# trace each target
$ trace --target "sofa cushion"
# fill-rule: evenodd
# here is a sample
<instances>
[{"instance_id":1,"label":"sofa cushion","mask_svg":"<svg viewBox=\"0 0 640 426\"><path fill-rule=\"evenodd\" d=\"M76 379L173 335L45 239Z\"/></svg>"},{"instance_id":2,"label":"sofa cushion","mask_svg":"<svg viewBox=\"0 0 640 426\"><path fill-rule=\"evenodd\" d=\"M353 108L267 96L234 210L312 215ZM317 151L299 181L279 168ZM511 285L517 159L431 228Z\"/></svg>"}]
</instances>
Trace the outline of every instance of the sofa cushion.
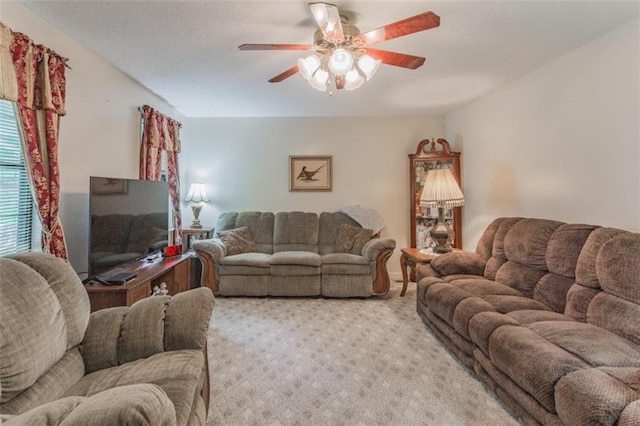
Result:
<instances>
[{"instance_id":1,"label":"sofa cushion","mask_svg":"<svg viewBox=\"0 0 640 426\"><path fill-rule=\"evenodd\" d=\"M368 260L364 257L346 253L333 253L322 256L322 275L371 275L371 266Z\"/></svg>"},{"instance_id":2,"label":"sofa cushion","mask_svg":"<svg viewBox=\"0 0 640 426\"><path fill-rule=\"evenodd\" d=\"M255 251L255 244L251 236L249 228L247 226L219 232L218 236L225 246L227 255L230 256L238 254L253 252Z\"/></svg>"},{"instance_id":3,"label":"sofa cushion","mask_svg":"<svg viewBox=\"0 0 640 426\"><path fill-rule=\"evenodd\" d=\"M518 223L522 218L515 217L513 218L503 218L500 222L498 228L495 232L493 240L491 256L487 261L484 274L487 279L494 279L498 270L507 260L504 247L504 239L511 227Z\"/></svg>"},{"instance_id":4,"label":"sofa cushion","mask_svg":"<svg viewBox=\"0 0 640 426\"><path fill-rule=\"evenodd\" d=\"M46 279L35 270L18 260L0 257L0 301L2 307L0 311L0 403L5 403L31 386L62 357L67 349L67 331L64 314L61 305ZM57 259L58 266L65 265L64 261ZM34 313L28 316L24 312Z\"/></svg>"},{"instance_id":5,"label":"sofa cushion","mask_svg":"<svg viewBox=\"0 0 640 426\"><path fill-rule=\"evenodd\" d=\"M272 266L275 265L300 265L318 267L322 265L322 258L319 254L305 251L283 251L272 254L268 263Z\"/></svg>"},{"instance_id":6,"label":"sofa cushion","mask_svg":"<svg viewBox=\"0 0 640 426\"><path fill-rule=\"evenodd\" d=\"M263 253L253 253L244 253L231 256L226 256L220 259L217 270L220 275L269 275L269 260L271 255Z\"/></svg>"},{"instance_id":7,"label":"sofa cushion","mask_svg":"<svg viewBox=\"0 0 640 426\"><path fill-rule=\"evenodd\" d=\"M495 366L523 389L531 395L550 412L555 413L554 392L555 383L563 376L573 371L590 367L577 357L545 339L527 327L517 326L498 327L491 335L488 347L490 359Z\"/></svg>"},{"instance_id":8,"label":"sofa cushion","mask_svg":"<svg viewBox=\"0 0 640 426\"><path fill-rule=\"evenodd\" d=\"M627 367L640 365L640 349L628 341L602 328L575 321L566 322L560 321L545 321L534 323L526 326L545 339L593 366Z\"/></svg>"},{"instance_id":9,"label":"sofa cushion","mask_svg":"<svg viewBox=\"0 0 640 426\"><path fill-rule=\"evenodd\" d=\"M320 275L322 271L320 266L294 265L271 265L270 270L270 275L275 276L287 277L292 276L313 276Z\"/></svg>"},{"instance_id":10,"label":"sofa cushion","mask_svg":"<svg viewBox=\"0 0 640 426\"><path fill-rule=\"evenodd\" d=\"M246 211L244 212L226 212L219 215L215 228L216 236L222 231L233 229L245 226L249 228L250 233L255 244L255 251L269 254L273 253L273 241L274 219L274 214L270 212L264 212Z\"/></svg>"},{"instance_id":11,"label":"sofa cushion","mask_svg":"<svg viewBox=\"0 0 640 426\"><path fill-rule=\"evenodd\" d=\"M371 266L369 261L362 256L345 253L333 253L322 256L322 275L371 275Z\"/></svg>"},{"instance_id":12,"label":"sofa cushion","mask_svg":"<svg viewBox=\"0 0 640 426\"><path fill-rule=\"evenodd\" d=\"M373 234L372 230L346 224L341 224L336 241L335 250L336 253L348 253L356 255L360 255L364 246L371 238Z\"/></svg>"},{"instance_id":13,"label":"sofa cushion","mask_svg":"<svg viewBox=\"0 0 640 426\"><path fill-rule=\"evenodd\" d=\"M602 291L598 288L592 288L583 286L575 282L571 287L567 293L564 313L569 316L579 321L586 322L587 320L587 312L589 305L595 296Z\"/></svg>"},{"instance_id":14,"label":"sofa cushion","mask_svg":"<svg viewBox=\"0 0 640 426\"><path fill-rule=\"evenodd\" d=\"M305 251L284 251L275 253L270 257L270 274L278 276L300 276L321 275L321 257L319 254Z\"/></svg>"},{"instance_id":15,"label":"sofa cushion","mask_svg":"<svg viewBox=\"0 0 640 426\"><path fill-rule=\"evenodd\" d=\"M630 233L625 233L612 238L604 243L597 256L596 261L596 273L602 289L610 294L636 304L640 304L640 287L638 284L638 277L640 277L640 234Z\"/></svg>"},{"instance_id":16,"label":"sofa cushion","mask_svg":"<svg viewBox=\"0 0 640 426\"><path fill-rule=\"evenodd\" d=\"M601 327L614 333L640 346L640 306L636 304L604 292L601 292L595 296L589 305L587 312L587 317L588 323Z\"/></svg>"},{"instance_id":17,"label":"sofa cushion","mask_svg":"<svg viewBox=\"0 0 640 426\"><path fill-rule=\"evenodd\" d=\"M558 221L539 219L526 219L519 220L507 233L504 240L504 248L507 259L518 264L546 271L547 270L546 259L547 248L553 234L563 223Z\"/></svg>"},{"instance_id":18,"label":"sofa cushion","mask_svg":"<svg viewBox=\"0 0 640 426\"><path fill-rule=\"evenodd\" d=\"M194 350L182 350L156 354L146 358L91 373L85 376L67 391L65 396L91 396L103 391L121 386L146 383L158 385L166 394L172 402L175 408L177 422L182 425L187 424L194 406L194 402L203 382L204 372L204 357L202 351Z\"/></svg>"},{"instance_id":19,"label":"sofa cushion","mask_svg":"<svg viewBox=\"0 0 640 426\"><path fill-rule=\"evenodd\" d=\"M555 386L555 403L559 418L566 425L588 425L639 424L637 414L631 422L626 423L622 414L627 406L640 398L637 388L640 369L601 369L592 368L572 372L562 377ZM615 370L632 370L634 376L631 381L617 378ZM629 382L633 383L637 389L632 388Z\"/></svg>"},{"instance_id":20,"label":"sofa cushion","mask_svg":"<svg viewBox=\"0 0 640 426\"><path fill-rule=\"evenodd\" d=\"M366 258L360 255L357 255L345 253L332 253L321 256L322 265L333 264L345 264L350 265L354 264L363 265L369 265L370 263Z\"/></svg>"},{"instance_id":21,"label":"sofa cushion","mask_svg":"<svg viewBox=\"0 0 640 426\"><path fill-rule=\"evenodd\" d=\"M431 266L443 276L454 274L482 275L484 271L485 261L481 258L479 254L475 253L459 251L453 251L442 255L436 256L431 262Z\"/></svg>"},{"instance_id":22,"label":"sofa cushion","mask_svg":"<svg viewBox=\"0 0 640 426\"><path fill-rule=\"evenodd\" d=\"M348 224L352 226L359 227L359 224L342 212L322 212L319 217L319 230L318 239L319 253L322 255L335 252L335 246L340 227L344 224Z\"/></svg>"},{"instance_id":23,"label":"sofa cushion","mask_svg":"<svg viewBox=\"0 0 640 426\"><path fill-rule=\"evenodd\" d=\"M305 251L318 252L318 243L319 221L317 213L294 212L279 212L275 215L274 228L274 252L289 251Z\"/></svg>"},{"instance_id":24,"label":"sofa cushion","mask_svg":"<svg viewBox=\"0 0 640 426\"><path fill-rule=\"evenodd\" d=\"M600 288L600 284L596 272L596 259L602 245L612 238L624 232L623 230L612 228L599 228L591 232L582 249L576 265L576 282L583 286L593 288Z\"/></svg>"}]
</instances>

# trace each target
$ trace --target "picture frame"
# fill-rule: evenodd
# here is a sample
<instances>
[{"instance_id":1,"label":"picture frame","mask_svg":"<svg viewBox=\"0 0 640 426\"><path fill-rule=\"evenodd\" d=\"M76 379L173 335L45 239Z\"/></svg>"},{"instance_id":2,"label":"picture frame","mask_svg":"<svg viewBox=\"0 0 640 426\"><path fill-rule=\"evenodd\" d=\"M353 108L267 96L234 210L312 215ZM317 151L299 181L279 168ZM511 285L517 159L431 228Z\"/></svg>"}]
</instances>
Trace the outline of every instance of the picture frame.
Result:
<instances>
[{"instance_id":1,"label":"picture frame","mask_svg":"<svg viewBox=\"0 0 640 426\"><path fill-rule=\"evenodd\" d=\"M332 164L333 156L322 155L324 156L289 156L289 163L290 175L289 192L304 191L332 191Z\"/></svg>"},{"instance_id":2,"label":"picture frame","mask_svg":"<svg viewBox=\"0 0 640 426\"><path fill-rule=\"evenodd\" d=\"M109 195L118 195L127 194L128 190L127 183L127 179L111 178L103 178L94 178L92 182L91 192L92 194Z\"/></svg>"}]
</instances>

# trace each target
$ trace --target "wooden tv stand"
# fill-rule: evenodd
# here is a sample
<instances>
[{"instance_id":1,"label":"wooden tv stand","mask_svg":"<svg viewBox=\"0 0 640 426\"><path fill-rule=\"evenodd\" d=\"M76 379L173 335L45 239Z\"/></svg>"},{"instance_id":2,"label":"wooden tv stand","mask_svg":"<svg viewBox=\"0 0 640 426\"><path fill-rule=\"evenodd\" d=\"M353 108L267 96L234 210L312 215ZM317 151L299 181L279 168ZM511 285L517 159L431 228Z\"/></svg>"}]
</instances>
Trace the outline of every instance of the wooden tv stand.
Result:
<instances>
[{"instance_id":1,"label":"wooden tv stand","mask_svg":"<svg viewBox=\"0 0 640 426\"><path fill-rule=\"evenodd\" d=\"M191 280L190 261L192 257L189 253L164 259L159 257L151 261L143 259L132 262L123 267L115 269L112 273L133 272L137 274L136 278L121 285L106 285L95 282L91 282L85 285L90 300L91 312L116 306L130 306L135 302L151 295L154 286L159 286L162 282L166 283L170 295L189 290Z\"/></svg>"}]
</instances>

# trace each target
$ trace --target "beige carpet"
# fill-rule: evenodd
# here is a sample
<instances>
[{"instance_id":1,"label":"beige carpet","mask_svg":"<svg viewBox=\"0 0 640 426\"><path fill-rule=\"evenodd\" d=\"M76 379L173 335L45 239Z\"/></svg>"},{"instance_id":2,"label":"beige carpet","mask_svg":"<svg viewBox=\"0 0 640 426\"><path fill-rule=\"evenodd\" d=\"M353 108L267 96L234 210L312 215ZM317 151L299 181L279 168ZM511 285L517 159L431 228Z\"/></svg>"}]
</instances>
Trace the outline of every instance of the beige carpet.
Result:
<instances>
[{"instance_id":1,"label":"beige carpet","mask_svg":"<svg viewBox=\"0 0 640 426\"><path fill-rule=\"evenodd\" d=\"M356 299L270 298L217 298L209 334L209 356L211 379L211 403L207 425L514 425L518 424L504 409L437 341L425 327L415 310L415 284L411 284L405 297L399 298L401 284L394 282L388 295L382 298Z\"/></svg>"}]
</instances>

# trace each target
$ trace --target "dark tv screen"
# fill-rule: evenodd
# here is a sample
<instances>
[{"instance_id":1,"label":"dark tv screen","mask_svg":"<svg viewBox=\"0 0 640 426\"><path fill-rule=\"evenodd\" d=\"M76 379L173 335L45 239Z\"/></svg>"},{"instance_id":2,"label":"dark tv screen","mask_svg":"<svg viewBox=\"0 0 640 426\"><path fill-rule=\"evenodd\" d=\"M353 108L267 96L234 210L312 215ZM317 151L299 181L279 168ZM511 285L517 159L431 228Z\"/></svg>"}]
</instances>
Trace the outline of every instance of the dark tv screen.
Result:
<instances>
[{"instance_id":1,"label":"dark tv screen","mask_svg":"<svg viewBox=\"0 0 640 426\"><path fill-rule=\"evenodd\" d=\"M90 177L90 193L89 268L89 276L106 273L139 258L143 257L168 245L169 213L169 194L167 182L130 179L98 177Z\"/></svg>"}]
</instances>

